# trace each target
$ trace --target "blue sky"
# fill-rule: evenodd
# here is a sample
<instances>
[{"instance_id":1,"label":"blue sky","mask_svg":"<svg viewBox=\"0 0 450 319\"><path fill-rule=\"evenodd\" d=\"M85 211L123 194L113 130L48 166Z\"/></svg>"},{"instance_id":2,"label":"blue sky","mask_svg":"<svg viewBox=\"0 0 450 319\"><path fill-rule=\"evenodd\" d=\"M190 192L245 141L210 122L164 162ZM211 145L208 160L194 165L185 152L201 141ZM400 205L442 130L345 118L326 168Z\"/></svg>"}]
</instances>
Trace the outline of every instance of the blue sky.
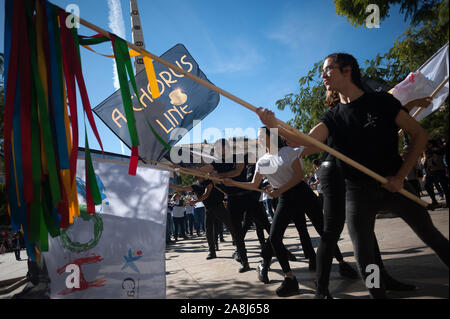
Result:
<instances>
[{"instance_id":1,"label":"blue sky","mask_svg":"<svg viewBox=\"0 0 450 319\"><path fill-rule=\"evenodd\" d=\"M289 109L282 111L276 109L275 101L298 90L298 79L311 69L313 64L333 52L341 51L353 54L361 64L367 59L375 57L377 53L385 53L408 26L396 7L390 10L390 17L382 21L379 28L352 27L344 17L337 16L334 4L329 0L307 1L229 0L225 1L189 0L138 0L146 49L159 56L179 42L184 44L211 82L217 86L256 106L263 106L274 110L277 117L285 122L293 117ZM105 58L82 49L82 60L84 76L91 103L93 108L115 91L113 84L113 68L112 59ZM213 126L223 132L227 128L257 129L261 125L255 113L222 96L218 107L201 122L202 130ZM108 22L109 11L107 0L54 0L50 2L65 8L70 3L78 4L82 18L109 31ZM96 121L105 151L121 153L120 141L96 116ZM129 0L121 0L127 40L131 42L131 25ZM3 52L4 16L4 5L3 0L0 11L0 52ZM180 143L201 142L193 139L192 131L182 139ZM98 51L111 54L111 46L106 44L97 46ZM91 148L98 149L98 144L90 131L88 135ZM83 123L80 119L80 146L84 145ZM91 35L95 33L82 26L78 32L83 35Z\"/></svg>"}]
</instances>

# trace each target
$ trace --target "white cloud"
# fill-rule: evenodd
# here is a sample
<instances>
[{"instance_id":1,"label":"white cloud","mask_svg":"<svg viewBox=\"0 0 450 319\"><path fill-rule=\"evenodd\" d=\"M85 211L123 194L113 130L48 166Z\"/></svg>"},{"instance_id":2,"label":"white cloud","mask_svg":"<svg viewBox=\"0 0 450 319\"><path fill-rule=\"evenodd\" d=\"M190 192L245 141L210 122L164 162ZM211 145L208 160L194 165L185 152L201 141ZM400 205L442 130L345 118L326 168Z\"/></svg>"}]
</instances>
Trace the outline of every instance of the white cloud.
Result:
<instances>
[{"instance_id":1,"label":"white cloud","mask_svg":"<svg viewBox=\"0 0 450 319\"><path fill-rule=\"evenodd\" d=\"M281 14L269 23L273 27L266 33L267 39L275 40L288 47L292 54L297 56L302 53L308 52L313 53L317 53L328 49L330 39L332 39L333 35L338 28L342 27L343 23L338 19L334 17L326 20L323 15L326 10L314 11L307 10L294 4L289 4L283 9Z\"/></svg>"},{"instance_id":2,"label":"white cloud","mask_svg":"<svg viewBox=\"0 0 450 319\"><path fill-rule=\"evenodd\" d=\"M232 73L246 71L250 70L264 61L263 56L253 44L243 39L236 39L228 45L224 51L217 50L214 43L210 42L212 54L212 61L208 67L208 73L214 74L227 73Z\"/></svg>"},{"instance_id":3,"label":"white cloud","mask_svg":"<svg viewBox=\"0 0 450 319\"><path fill-rule=\"evenodd\" d=\"M125 29L121 4L119 0L108 0L109 16L109 27L113 33L120 37L124 39L126 38ZM116 64L114 60L113 65L113 76L114 86L116 90L120 88L117 71Z\"/></svg>"}]
</instances>

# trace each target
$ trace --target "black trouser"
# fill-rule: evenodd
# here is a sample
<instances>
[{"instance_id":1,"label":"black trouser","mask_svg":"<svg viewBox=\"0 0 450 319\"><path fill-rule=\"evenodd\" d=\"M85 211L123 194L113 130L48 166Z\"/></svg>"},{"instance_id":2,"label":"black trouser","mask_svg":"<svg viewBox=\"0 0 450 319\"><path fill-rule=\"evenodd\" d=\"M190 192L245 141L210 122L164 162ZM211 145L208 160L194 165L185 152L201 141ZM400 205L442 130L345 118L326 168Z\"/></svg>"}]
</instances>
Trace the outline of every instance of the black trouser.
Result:
<instances>
[{"instance_id":1,"label":"black trouser","mask_svg":"<svg viewBox=\"0 0 450 319\"><path fill-rule=\"evenodd\" d=\"M300 214L295 216L297 217L293 221L298 232L301 244L303 249L305 259L312 259L316 257L309 234L307 230L306 219L304 215ZM274 211L276 211L276 210L278 203L278 198L273 198L271 203ZM272 216L272 220L273 218L275 216Z\"/></svg>"},{"instance_id":2,"label":"black trouser","mask_svg":"<svg viewBox=\"0 0 450 319\"><path fill-rule=\"evenodd\" d=\"M262 251L260 256L263 256L263 251L266 245L271 245L266 242L264 235L264 229L270 235L271 224L265 211L262 202L258 202L260 208L254 211L250 210L245 213L244 221L243 226L243 235L245 240L246 234L250 227L253 222L255 223L257 236L261 246ZM309 245L314 253L309 235L306 230L307 236L302 236L304 240L309 239ZM287 248L283 244L283 248L289 256ZM304 222L305 231L306 229L306 219ZM295 225L299 224L297 221ZM271 250L271 246L269 249Z\"/></svg>"},{"instance_id":3,"label":"black trouser","mask_svg":"<svg viewBox=\"0 0 450 319\"><path fill-rule=\"evenodd\" d=\"M319 291L324 292L328 290L329 280L332 264L333 255L336 251L336 247L344 226L346 213L345 214L346 183L340 167L334 162L323 162L319 177L321 181L322 190L324 197L324 204L323 208L324 216L324 231L320 241L319 247L317 251L317 262L316 277ZM384 268L378 244L374 232L375 244L373 249L377 265L381 271Z\"/></svg>"},{"instance_id":4,"label":"black trouser","mask_svg":"<svg viewBox=\"0 0 450 319\"><path fill-rule=\"evenodd\" d=\"M258 202L258 209L254 211L246 211L242 228L244 239L246 234L250 228L253 223L255 224L256 228L256 233L261 246L263 246L265 242L264 230L266 230L269 235L271 225L263 206L262 202ZM256 209L256 204L255 207Z\"/></svg>"},{"instance_id":5,"label":"black trouser","mask_svg":"<svg viewBox=\"0 0 450 319\"><path fill-rule=\"evenodd\" d=\"M215 250L215 242L217 237L217 233L216 229L215 224L217 220L225 224L227 228L230 232L234 240L235 235L234 230L232 226L231 216L229 211L225 208L222 201L218 201L218 202L214 204L209 204L211 203L206 204L206 219L205 217L206 236L208 244L209 251L214 254Z\"/></svg>"},{"instance_id":6,"label":"black trouser","mask_svg":"<svg viewBox=\"0 0 450 319\"><path fill-rule=\"evenodd\" d=\"M249 192L241 194L238 195L234 194L228 195L228 208L231 214L232 227L235 233L235 242L237 251L241 260L241 263L244 264L248 263L248 260L245 246L243 229L242 228L242 224L244 217L244 212L250 212L254 220L257 225L264 225L265 222L262 214L256 212L260 211L261 207L259 203L259 198L260 194L253 192Z\"/></svg>"},{"instance_id":7,"label":"black trouser","mask_svg":"<svg viewBox=\"0 0 450 319\"><path fill-rule=\"evenodd\" d=\"M427 210L418 204L398 193L393 193L382 188L380 184L374 180L370 180L354 181L346 180L346 214L348 230L352 241L359 270L364 282L367 276L366 271L367 266L373 264L377 264L377 257L373 248L376 242L374 231L375 219L377 213L386 211L393 212L398 215L408 224L424 243L434 250L439 257L448 267L449 263L449 242L434 226ZM385 290L383 284L378 288L372 288L368 290L373 298L385 298ZM412 191L410 184L406 181L403 186L407 191Z\"/></svg>"},{"instance_id":8,"label":"black trouser","mask_svg":"<svg viewBox=\"0 0 450 319\"><path fill-rule=\"evenodd\" d=\"M408 180L408 181L411 185L413 188L414 192L413 194L420 198L421 196L421 187L420 183L418 179L414 179L412 180Z\"/></svg>"},{"instance_id":9,"label":"black trouser","mask_svg":"<svg viewBox=\"0 0 450 319\"><path fill-rule=\"evenodd\" d=\"M253 219L246 213L244 219L243 226L242 224L243 233L244 239L246 235L246 234L251 227L254 223ZM261 246L264 245L265 242L264 229L261 228L256 224L255 223L256 233Z\"/></svg>"},{"instance_id":10,"label":"black trouser","mask_svg":"<svg viewBox=\"0 0 450 319\"><path fill-rule=\"evenodd\" d=\"M20 250L14 250L16 260L21 260L20 255Z\"/></svg>"},{"instance_id":11,"label":"black trouser","mask_svg":"<svg viewBox=\"0 0 450 319\"><path fill-rule=\"evenodd\" d=\"M323 232L323 216L320 207L320 203L318 198L305 182L302 181L291 189L282 194L279 198L277 206L272 223L271 229L268 242L271 245L266 245L263 250L263 258L266 263L270 263L272 256L272 248L282 268L283 272L289 272L290 268L286 251L283 247L282 240L286 229L291 220L298 221L301 225L305 212L320 236ZM340 251L336 249L337 258L343 259Z\"/></svg>"},{"instance_id":12,"label":"black trouser","mask_svg":"<svg viewBox=\"0 0 450 319\"><path fill-rule=\"evenodd\" d=\"M175 240L180 234L180 236L185 237L185 217L173 217L174 227L175 229L174 234Z\"/></svg>"},{"instance_id":13,"label":"black trouser","mask_svg":"<svg viewBox=\"0 0 450 319\"><path fill-rule=\"evenodd\" d=\"M214 230L215 238L216 244L218 239L218 238L223 239L223 235L224 229L223 222L216 218L214 225Z\"/></svg>"},{"instance_id":14,"label":"black trouser","mask_svg":"<svg viewBox=\"0 0 450 319\"><path fill-rule=\"evenodd\" d=\"M449 202L448 195L449 195L448 191L449 187L449 181L447 177L446 178L446 174L445 170L436 170L438 171L433 171L432 174L433 180L436 186L438 186L439 185L442 189L443 193L444 193L447 206L448 206Z\"/></svg>"},{"instance_id":15,"label":"black trouser","mask_svg":"<svg viewBox=\"0 0 450 319\"><path fill-rule=\"evenodd\" d=\"M306 259L314 259L316 258L316 254L312 245L311 239L309 233L307 229L307 226L305 214L298 214L294 220L293 221L298 232L303 251L305 260Z\"/></svg>"},{"instance_id":16,"label":"black trouser","mask_svg":"<svg viewBox=\"0 0 450 319\"><path fill-rule=\"evenodd\" d=\"M317 252L317 265L316 274L318 289L323 292L328 289L329 280L332 264L333 254L335 251L338 239L339 239L345 223L345 180L341 170L333 161L333 166L328 166L328 162L324 162L321 167L320 176L323 198L324 230Z\"/></svg>"},{"instance_id":17,"label":"black trouser","mask_svg":"<svg viewBox=\"0 0 450 319\"><path fill-rule=\"evenodd\" d=\"M186 213L186 217L185 215L186 221L186 232L190 234L191 235L193 234L194 224L194 216L195 215Z\"/></svg>"}]
</instances>

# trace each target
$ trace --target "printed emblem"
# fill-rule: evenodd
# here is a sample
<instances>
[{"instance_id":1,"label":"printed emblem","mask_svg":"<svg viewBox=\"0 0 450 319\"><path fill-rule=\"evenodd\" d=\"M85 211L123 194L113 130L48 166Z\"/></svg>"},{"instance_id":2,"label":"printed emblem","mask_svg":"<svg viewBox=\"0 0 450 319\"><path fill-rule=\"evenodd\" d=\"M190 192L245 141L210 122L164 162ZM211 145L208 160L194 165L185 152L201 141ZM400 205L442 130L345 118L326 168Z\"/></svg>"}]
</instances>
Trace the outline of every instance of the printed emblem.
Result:
<instances>
[{"instance_id":1,"label":"printed emblem","mask_svg":"<svg viewBox=\"0 0 450 319\"><path fill-rule=\"evenodd\" d=\"M379 117L372 116L372 115L368 113L367 116L367 122L364 126L363 128L370 127L376 127L376 122L375 122L378 118Z\"/></svg>"}]
</instances>

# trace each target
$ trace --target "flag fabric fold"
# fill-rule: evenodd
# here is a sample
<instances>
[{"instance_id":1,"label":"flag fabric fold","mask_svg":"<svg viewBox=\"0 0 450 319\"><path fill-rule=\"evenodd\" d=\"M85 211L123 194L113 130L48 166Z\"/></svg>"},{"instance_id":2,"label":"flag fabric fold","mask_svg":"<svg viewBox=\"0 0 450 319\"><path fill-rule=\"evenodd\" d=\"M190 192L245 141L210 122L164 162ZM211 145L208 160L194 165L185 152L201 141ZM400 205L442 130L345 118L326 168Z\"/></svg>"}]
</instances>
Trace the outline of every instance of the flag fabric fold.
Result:
<instances>
[{"instance_id":1,"label":"flag fabric fold","mask_svg":"<svg viewBox=\"0 0 450 319\"><path fill-rule=\"evenodd\" d=\"M403 105L413 100L430 96L434 91L449 75L449 45L448 43L441 48L415 72L410 73L407 78L398 84L390 91ZM416 120L420 120L434 112L444 103L449 93L449 84L447 82L442 89L439 90L433 98L431 105L423 110L416 116ZM419 109L415 107L410 112L411 116Z\"/></svg>"}]
</instances>

